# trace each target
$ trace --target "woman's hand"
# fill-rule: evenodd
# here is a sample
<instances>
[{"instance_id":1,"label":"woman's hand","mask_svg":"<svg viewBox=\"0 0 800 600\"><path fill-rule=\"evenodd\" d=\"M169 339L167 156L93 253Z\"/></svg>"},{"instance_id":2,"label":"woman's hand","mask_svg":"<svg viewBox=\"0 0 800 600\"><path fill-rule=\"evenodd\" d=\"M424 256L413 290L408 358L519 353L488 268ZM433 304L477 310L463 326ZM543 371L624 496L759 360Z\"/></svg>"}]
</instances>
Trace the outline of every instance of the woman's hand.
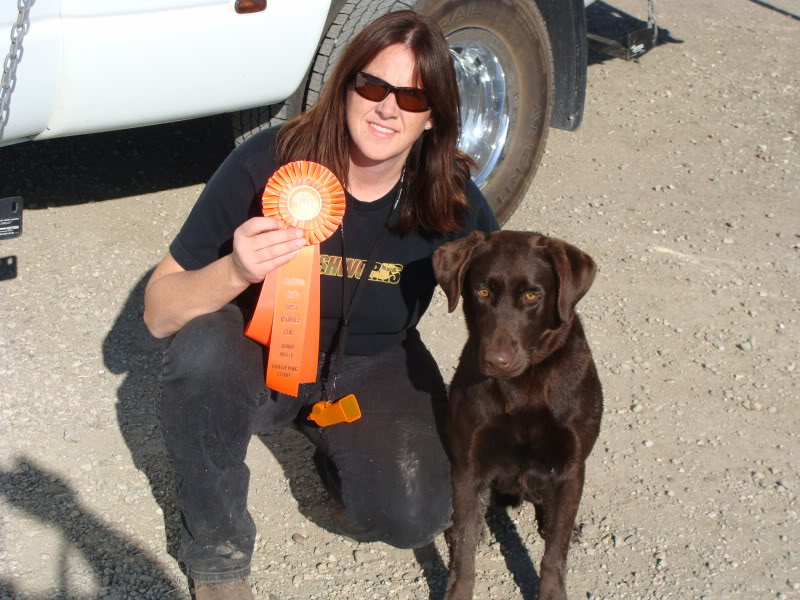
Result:
<instances>
[{"instance_id":1,"label":"woman's hand","mask_svg":"<svg viewBox=\"0 0 800 600\"><path fill-rule=\"evenodd\" d=\"M154 271L146 287L144 320L152 335L161 338L174 334L193 318L215 311L230 302L251 284L261 282L269 273L295 256L305 244L303 229L281 229L277 219L265 217L255 217L242 224L234 233L233 252L197 270L186 270L168 253Z\"/></svg>"},{"instance_id":2,"label":"woman's hand","mask_svg":"<svg viewBox=\"0 0 800 600\"><path fill-rule=\"evenodd\" d=\"M305 244L303 230L295 228L281 229L278 220L270 217L254 217L245 222L235 230L233 238L233 249L231 257L235 275L244 283L253 284L261 282L272 271L293 258Z\"/></svg>"}]
</instances>

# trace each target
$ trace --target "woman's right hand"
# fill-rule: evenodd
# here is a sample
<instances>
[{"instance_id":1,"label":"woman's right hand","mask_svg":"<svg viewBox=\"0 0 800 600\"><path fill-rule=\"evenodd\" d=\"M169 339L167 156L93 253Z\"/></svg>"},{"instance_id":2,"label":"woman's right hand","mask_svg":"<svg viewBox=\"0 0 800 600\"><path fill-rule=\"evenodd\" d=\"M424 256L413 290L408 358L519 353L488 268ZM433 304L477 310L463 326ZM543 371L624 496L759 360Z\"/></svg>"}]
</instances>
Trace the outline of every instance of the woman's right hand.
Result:
<instances>
[{"instance_id":1,"label":"woman's right hand","mask_svg":"<svg viewBox=\"0 0 800 600\"><path fill-rule=\"evenodd\" d=\"M235 230L233 238L233 250L231 256L235 275L244 283L253 284L261 282L272 271L292 259L305 244L304 230L295 228L281 229L279 220L269 217L253 217L245 222Z\"/></svg>"}]
</instances>

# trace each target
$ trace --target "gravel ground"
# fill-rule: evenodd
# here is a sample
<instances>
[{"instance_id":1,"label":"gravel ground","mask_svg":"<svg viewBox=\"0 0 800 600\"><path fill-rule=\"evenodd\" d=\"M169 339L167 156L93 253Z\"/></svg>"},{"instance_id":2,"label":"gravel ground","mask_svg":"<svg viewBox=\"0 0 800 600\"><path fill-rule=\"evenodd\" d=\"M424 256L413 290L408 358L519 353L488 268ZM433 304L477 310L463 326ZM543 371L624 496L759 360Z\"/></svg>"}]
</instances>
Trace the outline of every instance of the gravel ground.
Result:
<instances>
[{"instance_id":1,"label":"gravel ground","mask_svg":"<svg viewBox=\"0 0 800 600\"><path fill-rule=\"evenodd\" d=\"M569 240L594 256L601 268L595 284L580 306L605 388L606 410L601 437L591 458L568 575L570 598L800 598L798 506L798 443L800 196L798 181L799 0L773 0L782 13L757 0L677 0L659 3L659 20L680 42L662 45L637 63L596 59L590 68L585 125L576 133L552 131L544 162L525 202L506 227L537 230ZM0 150L3 194L23 194L29 204L23 237L0 244L0 256L17 256L19 276L0 286L0 598L188 598L187 584L174 559L177 521L172 483L154 416L160 343L149 338L141 322L143 285L213 170L226 153L227 121L217 118L128 132L30 144ZM378 544L352 544L332 533L327 498L311 466L309 443L291 431L253 439L249 455L252 477L250 505L259 530L252 582L258 597L273 600L346 598L441 599L447 553L443 543L413 553ZM530 507L489 514L486 539L479 549L477 599L533 598L542 547ZM439 293L422 328L447 377L452 374L464 335L461 315L448 315ZM646 14L643 0L623 0L615 5L640 17Z\"/></svg>"}]
</instances>

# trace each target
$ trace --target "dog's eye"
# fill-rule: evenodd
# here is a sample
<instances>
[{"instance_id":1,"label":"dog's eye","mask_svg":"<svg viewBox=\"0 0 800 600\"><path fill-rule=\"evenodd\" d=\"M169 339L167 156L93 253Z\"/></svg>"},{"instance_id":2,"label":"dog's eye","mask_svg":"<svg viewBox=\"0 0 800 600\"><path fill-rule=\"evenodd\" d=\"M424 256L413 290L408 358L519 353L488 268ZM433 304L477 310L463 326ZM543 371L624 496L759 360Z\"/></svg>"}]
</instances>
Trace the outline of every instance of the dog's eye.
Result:
<instances>
[{"instance_id":1,"label":"dog's eye","mask_svg":"<svg viewBox=\"0 0 800 600\"><path fill-rule=\"evenodd\" d=\"M523 296L524 301L527 303L531 303L536 302L541 298L541 294L538 294L534 292L528 291Z\"/></svg>"},{"instance_id":2,"label":"dog's eye","mask_svg":"<svg viewBox=\"0 0 800 600\"><path fill-rule=\"evenodd\" d=\"M477 292L479 296L485 298L489 296L489 290L485 288L478 288Z\"/></svg>"}]
</instances>

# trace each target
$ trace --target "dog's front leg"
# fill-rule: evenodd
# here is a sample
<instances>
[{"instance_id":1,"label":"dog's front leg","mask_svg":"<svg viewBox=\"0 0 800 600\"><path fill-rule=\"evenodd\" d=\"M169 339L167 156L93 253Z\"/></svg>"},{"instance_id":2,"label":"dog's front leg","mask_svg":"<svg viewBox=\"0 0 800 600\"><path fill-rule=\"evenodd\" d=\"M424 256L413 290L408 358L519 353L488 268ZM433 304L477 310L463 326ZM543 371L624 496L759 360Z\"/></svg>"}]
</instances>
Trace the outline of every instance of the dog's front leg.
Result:
<instances>
[{"instance_id":1,"label":"dog's front leg","mask_svg":"<svg viewBox=\"0 0 800 600\"><path fill-rule=\"evenodd\" d=\"M545 507L546 521L544 529L545 550L540 569L540 577L539 600L567 600L565 579L567 554L584 484L584 464L579 464L557 486L555 493L548 495L549 504Z\"/></svg>"},{"instance_id":2,"label":"dog's front leg","mask_svg":"<svg viewBox=\"0 0 800 600\"><path fill-rule=\"evenodd\" d=\"M483 525L488 498L488 486L472 473L464 466L456 466L452 472L453 492L453 525L447 530L446 535L450 557L448 582L445 600L472 600L475 578L475 556Z\"/></svg>"}]
</instances>

